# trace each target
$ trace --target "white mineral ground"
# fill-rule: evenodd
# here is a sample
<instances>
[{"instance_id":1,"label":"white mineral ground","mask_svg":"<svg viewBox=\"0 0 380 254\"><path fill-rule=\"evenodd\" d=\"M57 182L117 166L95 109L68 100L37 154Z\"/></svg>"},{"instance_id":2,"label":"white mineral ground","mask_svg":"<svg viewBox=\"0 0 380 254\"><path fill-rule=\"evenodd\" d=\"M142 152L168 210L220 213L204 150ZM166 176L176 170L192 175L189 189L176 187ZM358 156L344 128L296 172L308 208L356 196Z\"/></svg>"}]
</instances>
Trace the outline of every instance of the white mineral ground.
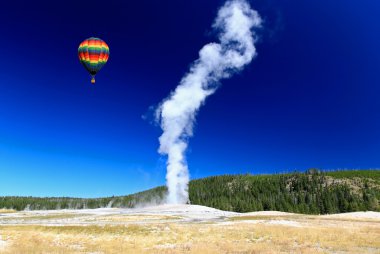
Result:
<instances>
[{"instance_id":1,"label":"white mineral ground","mask_svg":"<svg viewBox=\"0 0 380 254\"><path fill-rule=\"evenodd\" d=\"M0 225L55 225L59 226L68 225L88 225L123 224L135 224L168 222L185 223L205 223L209 222L222 225L245 222L254 223L264 223L298 227L306 226L310 218L323 220L326 221L334 219L367 220L380 222L380 212L358 212L337 214L313 216L274 211L266 211L243 213L224 211L208 207L196 205L161 205L149 207L128 209L126 208L106 208L92 209L70 210L50 210L24 211L0 214ZM0 248L4 241L0 239Z\"/></svg>"}]
</instances>

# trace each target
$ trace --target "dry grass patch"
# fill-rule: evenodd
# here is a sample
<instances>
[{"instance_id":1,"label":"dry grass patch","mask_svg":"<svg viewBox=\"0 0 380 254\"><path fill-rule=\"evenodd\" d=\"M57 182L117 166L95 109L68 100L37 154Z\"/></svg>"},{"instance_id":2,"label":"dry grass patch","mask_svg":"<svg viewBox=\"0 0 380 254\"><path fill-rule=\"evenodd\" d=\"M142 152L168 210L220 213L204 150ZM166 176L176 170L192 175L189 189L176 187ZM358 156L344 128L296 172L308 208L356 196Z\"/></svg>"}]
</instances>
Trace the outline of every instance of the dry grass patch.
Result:
<instances>
[{"instance_id":1,"label":"dry grass patch","mask_svg":"<svg viewBox=\"0 0 380 254\"><path fill-rule=\"evenodd\" d=\"M13 209L0 209L0 214L3 214L16 213L17 211Z\"/></svg>"},{"instance_id":2,"label":"dry grass patch","mask_svg":"<svg viewBox=\"0 0 380 254\"><path fill-rule=\"evenodd\" d=\"M138 236L141 241L149 232L145 227L133 225L127 226L39 226L4 226L0 227L2 238L11 243L9 247L1 253L7 254L10 253L30 253L34 254L41 253L94 253L98 252L103 253L135 253L131 250L138 250L138 246L136 246L134 238Z\"/></svg>"},{"instance_id":3,"label":"dry grass patch","mask_svg":"<svg viewBox=\"0 0 380 254\"><path fill-rule=\"evenodd\" d=\"M310 216L242 216L242 221L237 217L232 218L227 224L221 223L176 223L164 221L157 222L153 221L142 224L119 225L55 226L37 226L33 225L7 226L0 226L0 235L2 239L8 242L7 248L0 253L4 254L19 253L33 254L46 253L103 253L107 254L132 253L262 253L347 253L380 253L380 227L379 223L355 221L326 220L308 219ZM251 218L255 220L283 220L308 222L300 227L292 227L284 225L262 223L256 224L243 221ZM136 216L136 223L145 216Z\"/></svg>"}]
</instances>

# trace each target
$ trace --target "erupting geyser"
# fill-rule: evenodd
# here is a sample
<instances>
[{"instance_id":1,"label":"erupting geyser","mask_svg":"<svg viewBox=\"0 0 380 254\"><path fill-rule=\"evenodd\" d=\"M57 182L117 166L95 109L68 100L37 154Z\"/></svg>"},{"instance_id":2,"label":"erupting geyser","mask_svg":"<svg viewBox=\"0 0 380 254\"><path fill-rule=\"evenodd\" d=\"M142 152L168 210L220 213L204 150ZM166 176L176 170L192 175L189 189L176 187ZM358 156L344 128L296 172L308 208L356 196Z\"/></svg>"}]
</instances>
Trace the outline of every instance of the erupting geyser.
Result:
<instances>
[{"instance_id":1,"label":"erupting geyser","mask_svg":"<svg viewBox=\"0 0 380 254\"><path fill-rule=\"evenodd\" d=\"M249 4L244 0L232 0L225 3L218 12L213 27L218 33L219 43L210 43L206 45L200 50L198 58L173 92L161 103L156 112L163 132L159 139L160 144L159 153L168 156L167 161L167 173L166 177L168 190L167 203L183 204L189 201L188 190L189 174L185 156L185 152L188 145L188 138L193 135L193 126L197 112L207 97L215 92L219 85L219 81L230 76L240 70L252 60L256 54L256 50L254 44L256 40L256 34L252 29L260 26L261 20L257 12L251 8Z\"/></svg>"}]
</instances>

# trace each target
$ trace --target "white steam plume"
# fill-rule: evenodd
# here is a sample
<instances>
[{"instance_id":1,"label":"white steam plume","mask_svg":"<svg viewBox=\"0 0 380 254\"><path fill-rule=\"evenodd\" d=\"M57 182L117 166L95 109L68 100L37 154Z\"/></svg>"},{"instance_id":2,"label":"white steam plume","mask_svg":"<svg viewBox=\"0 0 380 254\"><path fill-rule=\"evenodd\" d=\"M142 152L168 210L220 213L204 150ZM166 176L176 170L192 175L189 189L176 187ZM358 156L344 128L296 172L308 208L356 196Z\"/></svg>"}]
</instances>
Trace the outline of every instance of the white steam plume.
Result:
<instances>
[{"instance_id":1,"label":"white steam plume","mask_svg":"<svg viewBox=\"0 0 380 254\"><path fill-rule=\"evenodd\" d=\"M188 138L193 135L193 126L197 112L207 97L215 92L221 79L230 77L234 73L240 70L251 61L256 54L256 50L254 44L256 37L252 29L260 26L261 20L258 14L255 10L251 9L249 4L244 0L232 0L225 3L219 11L213 27L219 34L220 43L209 43L202 48L199 53L199 58L193 64L189 72L182 79L180 83L167 99L162 102L156 113L163 132L159 139L160 144L159 153L168 156L167 165L167 173L166 177L168 190L167 203L183 204L189 201L188 190L189 175L188 168L185 157L185 152L188 145Z\"/></svg>"}]
</instances>

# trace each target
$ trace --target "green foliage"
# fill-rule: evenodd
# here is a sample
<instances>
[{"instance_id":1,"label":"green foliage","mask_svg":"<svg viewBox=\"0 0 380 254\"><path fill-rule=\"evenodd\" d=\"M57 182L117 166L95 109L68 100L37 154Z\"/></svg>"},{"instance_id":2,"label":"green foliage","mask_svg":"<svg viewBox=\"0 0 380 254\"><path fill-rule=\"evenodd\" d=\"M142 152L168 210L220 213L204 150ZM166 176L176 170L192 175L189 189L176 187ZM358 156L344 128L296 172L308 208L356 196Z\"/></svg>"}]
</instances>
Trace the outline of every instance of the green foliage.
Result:
<instances>
[{"instance_id":1,"label":"green foliage","mask_svg":"<svg viewBox=\"0 0 380 254\"><path fill-rule=\"evenodd\" d=\"M87 198L49 197L40 198L38 197L20 197L10 196L0 197L0 207L2 208L20 210L42 210L65 209L89 209L109 207L115 207L132 208L139 204L157 204L163 201L166 191L165 187L162 186L149 190L126 196L122 196L101 198Z\"/></svg>"},{"instance_id":2,"label":"green foliage","mask_svg":"<svg viewBox=\"0 0 380 254\"><path fill-rule=\"evenodd\" d=\"M325 214L369 210L380 211L380 186L377 181L380 176L380 171L376 170L356 171L342 171L325 173L317 169L311 169L304 173L299 173L271 175L262 175L258 176L250 175L230 175L216 176L192 181L189 186L191 203L209 206L224 210L243 212L266 210L273 210L311 214Z\"/></svg>"},{"instance_id":3,"label":"green foliage","mask_svg":"<svg viewBox=\"0 0 380 254\"><path fill-rule=\"evenodd\" d=\"M223 210L242 212L272 210L310 214L324 214L370 210L375 211L380 211L380 170L359 170L326 172L316 169L311 169L304 173L295 172L290 174L260 175L228 175L216 176L190 181L189 192L191 203L217 208ZM24 197L0 197L0 208L7 208L19 210L32 209L75 209L109 207L132 207L143 204L158 204L163 202L166 192L166 187L162 186L153 189L126 196L87 199L79 198L46 198Z\"/></svg>"}]
</instances>

